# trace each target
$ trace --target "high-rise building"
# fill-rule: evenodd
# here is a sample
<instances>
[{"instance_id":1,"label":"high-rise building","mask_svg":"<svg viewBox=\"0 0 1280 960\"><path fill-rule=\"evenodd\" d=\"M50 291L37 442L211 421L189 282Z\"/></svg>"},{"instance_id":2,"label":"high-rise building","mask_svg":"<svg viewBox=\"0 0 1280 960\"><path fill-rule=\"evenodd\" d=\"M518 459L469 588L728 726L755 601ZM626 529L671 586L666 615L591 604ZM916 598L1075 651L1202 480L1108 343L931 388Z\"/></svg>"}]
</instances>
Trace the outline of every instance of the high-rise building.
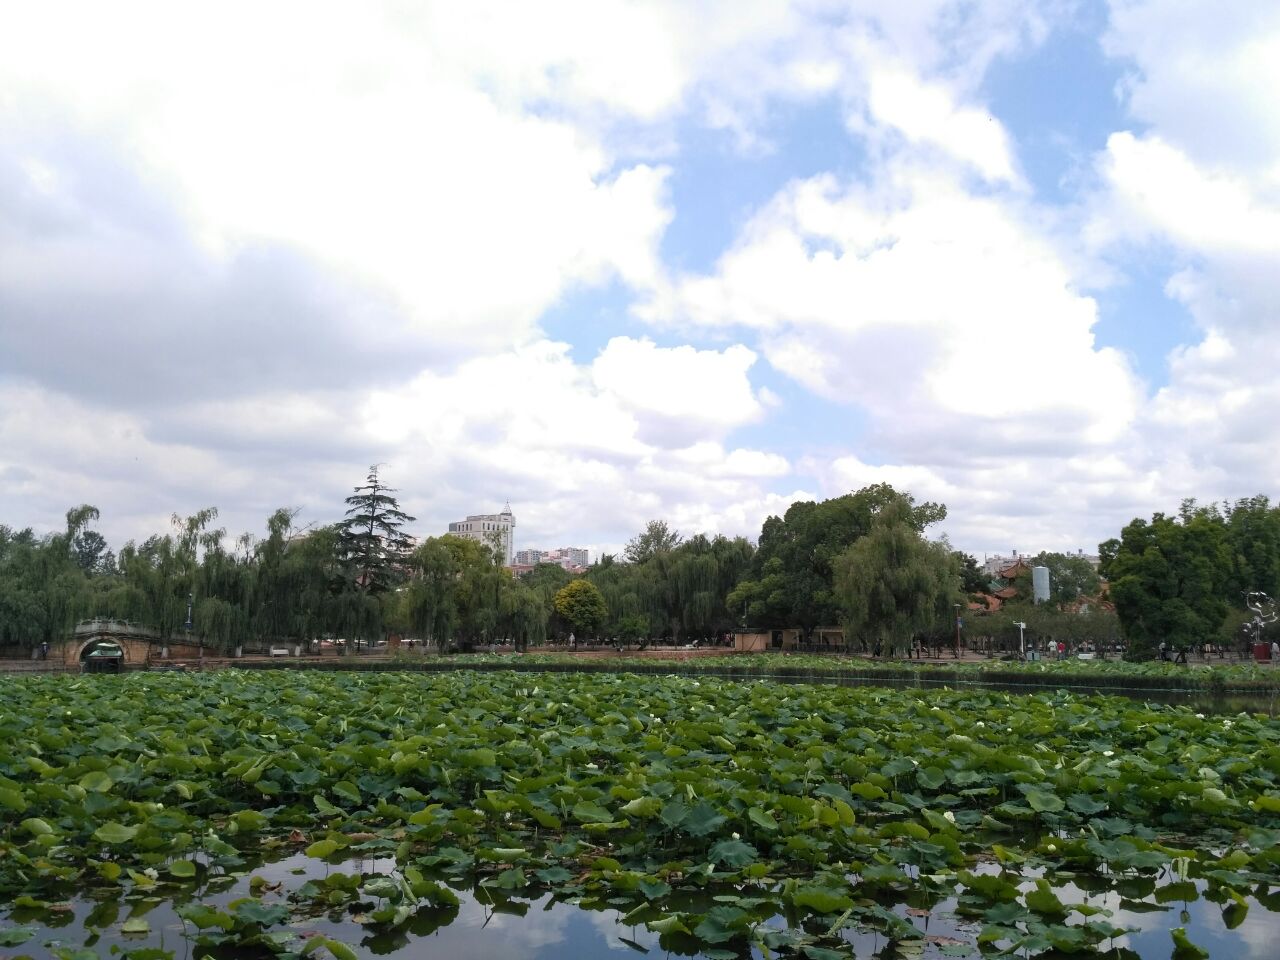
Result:
<instances>
[{"instance_id":1,"label":"high-rise building","mask_svg":"<svg viewBox=\"0 0 1280 960\"><path fill-rule=\"evenodd\" d=\"M508 501L501 513L489 515L469 515L462 521L449 523L448 534L469 538L497 548L505 565L510 566L514 563L514 531L516 521Z\"/></svg>"}]
</instances>

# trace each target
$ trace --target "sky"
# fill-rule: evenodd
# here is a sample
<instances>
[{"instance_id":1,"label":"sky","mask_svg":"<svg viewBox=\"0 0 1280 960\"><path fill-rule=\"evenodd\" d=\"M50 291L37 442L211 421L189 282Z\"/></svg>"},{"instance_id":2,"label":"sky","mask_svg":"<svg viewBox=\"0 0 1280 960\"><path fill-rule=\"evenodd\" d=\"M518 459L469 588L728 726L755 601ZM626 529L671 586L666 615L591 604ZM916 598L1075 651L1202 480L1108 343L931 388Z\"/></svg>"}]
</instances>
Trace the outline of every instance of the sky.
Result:
<instances>
[{"instance_id":1,"label":"sky","mask_svg":"<svg viewBox=\"0 0 1280 960\"><path fill-rule=\"evenodd\" d=\"M764 517L883 481L949 508L935 532L972 554L1094 549L1137 515L1280 491L1280 5L1266 0L999 0L460 3L0 3L0 524L54 531L71 505L94 503L112 546L169 529L169 517L214 505L228 534L264 534L267 515L285 505L301 525L339 520L345 498L375 462L424 537L467 515L514 509L517 548L574 545L613 553L652 518L689 533L757 536Z\"/></svg>"}]
</instances>

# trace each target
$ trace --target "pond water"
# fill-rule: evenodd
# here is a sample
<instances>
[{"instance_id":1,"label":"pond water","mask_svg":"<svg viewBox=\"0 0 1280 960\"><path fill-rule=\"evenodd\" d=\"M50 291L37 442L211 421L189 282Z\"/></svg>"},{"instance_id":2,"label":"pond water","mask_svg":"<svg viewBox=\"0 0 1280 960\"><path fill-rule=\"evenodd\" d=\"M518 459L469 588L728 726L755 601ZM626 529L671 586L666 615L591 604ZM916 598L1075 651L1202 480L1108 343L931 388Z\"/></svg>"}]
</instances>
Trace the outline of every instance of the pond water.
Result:
<instances>
[{"instance_id":1,"label":"pond water","mask_svg":"<svg viewBox=\"0 0 1280 960\"><path fill-rule=\"evenodd\" d=\"M368 877L393 873L392 860L366 860L331 866L299 853L197 887L160 883L151 891L81 890L53 909L14 908L0 929L25 928L35 935L3 956L53 960L132 955L145 960L268 956L239 946L205 947L194 943L195 929L175 912L186 902L220 907L254 893L264 904L292 906L292 916L272 928L300 948L305 938L318 935L341 940L359 957L434 958L453 960L602 960L640 955L705 957L695 943L673 941L641 926L626 924L623 909L585 909L547 894L509 898L485 888L456 887L457 907L423 908L393 929L369 924L366 912L376 905L367 898L320 912L290 902L288 896L306 881L337 871ZM1110 923L1133 929L1080 956L1168 960L1173 950L1172 929L1183 926L1190 941L1208 950L1210 956L1246 960L1274 960L1280 935L1280 891L1255 890L1243 920L1229 929L1221 904L1206 899L1203 881L1171 886L1174 876L1135 877L1118 892L1109 881L1057 879L1053 889L1065 903L1085 903L1111 911ZM882 901L885 906L918 928L919 942L894 945L878 932L844 931L848 957L890 958L979 956L976 939L982 925L957 916L954 897L931 902L910 894L902 902ZM782 929L786 921L778 915L766 924ZM1161 887L1191 899L1171 900ZM1029 873L1020 887L1030 890L1035 876ZM145 920L145 932L125 933L126 926L141 927ZM995 873L994 865L975 872ZM765 960L757 949L749 956Z\"/></svg>"}]
</instances>

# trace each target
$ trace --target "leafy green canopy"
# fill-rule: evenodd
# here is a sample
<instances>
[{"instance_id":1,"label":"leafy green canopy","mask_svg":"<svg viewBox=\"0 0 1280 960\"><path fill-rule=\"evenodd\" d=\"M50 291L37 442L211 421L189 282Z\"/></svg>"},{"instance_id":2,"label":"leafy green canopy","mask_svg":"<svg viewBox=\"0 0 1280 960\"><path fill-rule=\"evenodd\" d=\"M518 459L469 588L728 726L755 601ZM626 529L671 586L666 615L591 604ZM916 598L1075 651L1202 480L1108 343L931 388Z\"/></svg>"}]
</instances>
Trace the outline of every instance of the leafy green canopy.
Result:
<instances>
[{"instance_id":1,"label":"leafy green canopy","mask_svg":"<svg viewBox=\"0 0 1280 960\"><path fill-rule=\"evenodd\" d=\"M65 530L40 539L29 529L17 531L0 524L0 647L15 647L26 650L59 640L68 634L76 622L92 612L95 602L91 573L106 558L98 546L101 536L85 528L100 515L95 507L84 505L67 512Z\"/></svg>"},{"instance_id":2,"label":"leafy green canopy","mask_svg":"<svg viewBox=\"0 0 1280 960\"><path fill-rule=\"evenodd\" d=\"M871 530L875 515L888 504L906 503L907 522L918 532L946 517L946 507L930 502L916 504L910 494L898 492L888 484L876 484L847 495L820 502L795 502L782 518L770 517L764 523L749 575L740 582L727 599L728 607L741 613L749 625L770 628L800 627L806 630L841 622L841 603L834 585L836 559Z\"/></svg>"},{"instance_id":3,"label":"leafy green canopy","mask_svg":"<svg viewBox=\"0 0 1280 960\"><path fill-rule=\"evenodd\" d=\"M555 594L554 601L556 612L584 637L595 634L604 625L608 611L602 594L594 584L584 579L577 579L569 583Z\"/></svg>"},{"instance_id":4,"label":"leafy green canopy","mask_svg":"<svg viewBox=\"0 0 1280 960\"><path fill-rule=\"evenodd\" d=\"M1101 575L1106 578L1132 655L1147 656L1163 640L1177 649L1222 639L1223 625L1230 619L1234 626L1247 617L1230 613L1232 607L1242 611L1244 593L1257 591L1280 597L1280 508L1261 495L1227 504L1202 506L1190 499L1183 502L1176 518L1157 512L1149 522L1138 517L1124 527L1120 537L1100 544Z\"/></svg>"},{"instance_id":5,"label":"leafy green canopy","mask_svg":"<svg viewBox=\"0 0 1280 960\"><path fill-rule=\"evenodd\" d=\"M1226 596L1228 552L1224 529L1218 518L1206 511L1192 510L1175 519L1156 513L1150 522L1135 520L1124 528L1121 539L1105 550L1104 573L1110 581L1110 592L1133 656L1147 654L1162 640L1176 648L1185 648L1213 639L1229 607Z\"/></svg>"}]
</instances>

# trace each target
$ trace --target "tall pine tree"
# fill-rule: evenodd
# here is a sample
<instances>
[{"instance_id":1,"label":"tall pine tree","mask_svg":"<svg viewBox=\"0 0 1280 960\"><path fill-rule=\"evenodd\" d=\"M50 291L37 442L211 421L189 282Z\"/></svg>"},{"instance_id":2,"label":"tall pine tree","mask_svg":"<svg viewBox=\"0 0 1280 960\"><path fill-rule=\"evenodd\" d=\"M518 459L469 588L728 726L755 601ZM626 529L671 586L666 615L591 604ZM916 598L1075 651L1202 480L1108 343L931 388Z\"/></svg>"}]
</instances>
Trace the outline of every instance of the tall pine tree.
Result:
<instances>
[{"instance_id":1,"label":"tall pine tree","mask_svg":"<svg viewBox=\"0 0 1280 960\"><path fill-rule=\"evenodd\" d=\"M379 594L387 591L400 580L412 541L400 528L416 519L401 511L393 494L397 491L380 483L377 464L369 468L366 484L355 487L353 494L344 500L348 506L345 518L337 524L338 549L357 586L368 594Z\"/></svg>"}]
</instances>

